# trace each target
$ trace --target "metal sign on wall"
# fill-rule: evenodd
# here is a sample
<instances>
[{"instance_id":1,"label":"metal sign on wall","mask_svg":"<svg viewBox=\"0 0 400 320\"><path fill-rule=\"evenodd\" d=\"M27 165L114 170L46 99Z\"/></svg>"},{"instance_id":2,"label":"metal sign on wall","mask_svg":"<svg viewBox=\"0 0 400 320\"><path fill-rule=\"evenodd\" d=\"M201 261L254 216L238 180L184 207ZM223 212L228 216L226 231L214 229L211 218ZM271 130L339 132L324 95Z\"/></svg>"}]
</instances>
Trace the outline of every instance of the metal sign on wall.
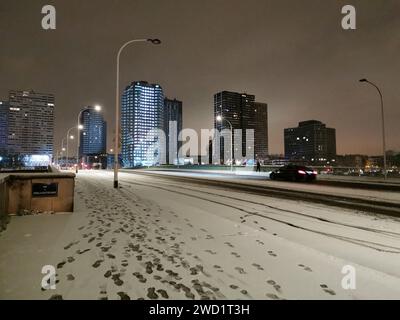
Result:
<instances>
[{"instance_id":1,"label":"metal sign on wall","mask_svg":"<svg viewBox=\"0 0 400 320\"><path fill-rule=\"evenodd\" d=\"M52 183L48 184L42 183L32 183L32 197L57 197L58 195L58 183Z\"/></svg>"}]
</instances>

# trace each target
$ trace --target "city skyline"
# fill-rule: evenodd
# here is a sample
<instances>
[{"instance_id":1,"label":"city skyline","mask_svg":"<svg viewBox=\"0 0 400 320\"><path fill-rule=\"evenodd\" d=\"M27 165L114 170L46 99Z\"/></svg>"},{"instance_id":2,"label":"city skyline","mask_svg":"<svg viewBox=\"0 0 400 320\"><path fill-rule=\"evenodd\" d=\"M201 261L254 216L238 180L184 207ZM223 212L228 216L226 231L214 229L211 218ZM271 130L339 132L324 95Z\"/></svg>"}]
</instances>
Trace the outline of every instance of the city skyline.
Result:
<instances>
[{"instance_id":1,"label":"city skyline","mask_svg":"<svg viewBox=\"0 0 400 320\"><path fill-rule=\"evenodd\" d=\"M387 150L400 148L397 138L400 130L397 124L399 99L396 95L396 67L399 63L395 57L398 40L387 32L399 25L394 13L399 5L393 1L382 7L378 4L353 1L358 10L356 30L343 30L340 26L342 2L319 3L313 0L291 5L292 10L286 10L284 5L273 2L250 1L250 4L205 2L199 4L177 1L165 17L165 3L155 7L143 2L134 11L131 4L120 0L113 8L115 14L109 17L105 1L97 1L95 14L91 9L91 0L81 5L79 11L69 12L65 3L54 1L60 18L56 31L45 33L37 20L41 6L36 0L23 5L10 2L2 5L0 24L7 24L9 28L1 28L4 41L9 44L2 49L1 67L4 75L0 81L0 96L5 96L10 88L34 89L40 92L53 92L57 98L56 119L57 129L55 144L59 141L82 105L103 104L105 118L109 125L108 147L112 146L114 98L115 53L120 44L134 37L155 35L163 41L162 45L152 48L141 45L128 49L121 58L121 88L134 78L162 84L171 97L178 97L185 103L184 126L195 129L212 128L212 94L223 90L250 92L269 104L270 126L270 154L283 153L282 128L295 126L298 121L315 118L337 128L338 154L360 153L373 155L381 153L379 110L379 98L371 88L357 82L359 78L366 77L380 85L384 94L387 125ZM245 21L241 24L211 18L220 16L230 7L232 20L240 17ZM22 25L11 18L17 15L27 21ZM99 28L98 23L104 20L109 28ZM217 21L211 26L205 23L208 19ZM164 29L164 22L176 21ZM150 23L145 20L150 14L154 18ZM94 15L90 21L83 18L88 15ZM36 48L26 52L25 46ZM213 35L209 36L207 28L211 28ZM250 5L251 11L242 13ZM196 15L192 17L191 10L196 10ZM59 73L66 77L56 78Z\"/></svg>"},{"instance_id":2,"label":"city skyline","mask_svg":"<svg viewBox=\"0 0 400 320\"><path fill-rule=\"evenodd\" d=\"M176 318L183 319L221 318L262 319L273 306L282 317L281 302L297 301L391 300L400 299L400 119L398 80L399 60L400 0L201 0L51 0L0 0L0 237L0 301L20 300L125 301L138 319ZM304 312L310 314L309 302Z\"/></svg>"}]
</instances>

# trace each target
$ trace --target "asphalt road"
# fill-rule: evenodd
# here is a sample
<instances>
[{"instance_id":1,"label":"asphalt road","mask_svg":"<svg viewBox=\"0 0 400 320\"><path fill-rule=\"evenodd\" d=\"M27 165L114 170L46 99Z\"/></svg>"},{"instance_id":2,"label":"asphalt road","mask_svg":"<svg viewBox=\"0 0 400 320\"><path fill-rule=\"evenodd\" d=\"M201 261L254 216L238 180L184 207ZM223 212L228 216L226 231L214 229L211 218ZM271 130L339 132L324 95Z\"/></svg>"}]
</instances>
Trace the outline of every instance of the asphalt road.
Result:
<instances>
[{"instance_id":1,"label":"asphalt road","mask_svg":"<svg viewBox=\"0 0 400 320\"><path fill-rule=\"evenodd\" d=\"M272 196L283 199L296 200L324 204L337 207L367 212L375 214L383 214L391 216L400 217L400 193L396 191L383 189L379 189L379 185L372 184L331 181L318 181L310 183L300 182L280 182L274 181L255 175L234 175L214 173L203 173L196 171L156 170L124 170L125 173L140 175L153 175L160 179L165 179L177 182L190 183L197 185L209 186L241 192L267 196ZM360 190L368 189L358 196L354 196L355 189ZM327 192L319 192L319 185L323 191L324 187L328 186ZM382 195L390 195L390 197L379 197ZM378 188L380 195L374 192ZM361 189L357 186L362 185Z\"/></svg>"}]
</instances>

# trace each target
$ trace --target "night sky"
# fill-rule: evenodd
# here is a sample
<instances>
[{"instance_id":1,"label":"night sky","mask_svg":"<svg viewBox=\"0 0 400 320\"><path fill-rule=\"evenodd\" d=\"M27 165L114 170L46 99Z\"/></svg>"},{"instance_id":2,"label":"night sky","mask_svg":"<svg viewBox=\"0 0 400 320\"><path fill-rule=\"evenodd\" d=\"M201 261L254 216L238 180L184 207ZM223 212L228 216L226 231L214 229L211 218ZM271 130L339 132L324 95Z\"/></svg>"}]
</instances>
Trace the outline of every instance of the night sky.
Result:
<instances>
[{"instance_id":1,"label":"night sky","mask_svg":"<svg viewBox=\"0 0 400 320\"><path fill-rule=\"evenodd\" d=\"M166 96L184 101L184 127L198 129L212 127L213 93L224 90L244 92L256 95L256 101L269 103L269 144L271 153L283 153L283 128L297 125L300 120L319 119L337 130L337 150L339 154L349 153L376 154L381 153L381 136L379 98L373 87L357 82L365 77L381 86L385 99L388 149L400 150L400 55L400 0L343 1L333 0L280 1L254 0L61 0L57 1L19 0L0 0L0 100L6 100L10 89L33 89L39 92L55 93L56 99L56 148L69 127L75 125L78 111L84 106L98 103L103 106L109 130L109 149L111 145L114 126L115 74L115 56L121 43L134 38L160 38L163 42L162 46L140 44L127 49L121 59L121 89L134 80L144 80L162 85ZM41 29L41 7L47 4L53 4L57 10L57 28L54 32ZM344 31L341 27L341 6L353 4L357 10L357 30Z\"/></svg>"}]
</instances>

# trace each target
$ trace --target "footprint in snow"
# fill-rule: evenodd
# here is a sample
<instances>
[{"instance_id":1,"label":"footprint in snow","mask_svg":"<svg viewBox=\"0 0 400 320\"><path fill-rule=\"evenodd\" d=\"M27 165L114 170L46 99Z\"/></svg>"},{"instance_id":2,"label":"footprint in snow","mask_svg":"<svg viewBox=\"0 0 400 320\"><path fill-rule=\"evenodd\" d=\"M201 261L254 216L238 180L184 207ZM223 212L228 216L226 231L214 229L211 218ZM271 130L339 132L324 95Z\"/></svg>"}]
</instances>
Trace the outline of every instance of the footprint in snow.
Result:
<instances>
[{"instance_id":1,"label":"footprint in snow","mask_svg":"<svg viewBox=\"0 0 400 320\"><path fill-rule=\"evenodd\" d=\"M239 267L235 267L235 271L236 270L241 274L246 274L245 270L243 268Z\"/></svg>"},{"instance_id":2,"label":"footprint in snow","mask_svg":"<svg viewBox=\"0 0 400 320\"><path fill-rule=\"evenodd\" d=\"M92 267L97 268L100 266L103 261L104 260L97 260L92 266Z\"/></svg>"},{"instance_id":3,"label":"footprint in snow","mask_svg":"<svg viewBox=\"0 0 400 320\"><path fill-rule=\"evenodd\" d=\"M268 250L268 254L273 257L277 257L277 253L276 255L271 249L269 252Z\"/></svg>"},{"instance_id":4,"label":"footprint in snow","mask_svg":"<svg viewBox=\"0 0 400 320\"><path fill-rule=\"evenodd\" d=\"M254 263L251 265L257 268L257 269L261 271L265 269L258 264Z\"/></svg>"},{"instance_id":5,"label":"footprint in snow","mask_svg":"<svg viewBox=\"0 0 400 320\"><path fill-rule=\"evenodd\" d=\"M276 291L281 292L281 286L277 284L274 280L268 280L267 283L272 286L273 286Z\"/></svg>"},{"instance_id":6,"label":"footprint in snow","mask_svg":"<svg viewBox=\"0 0 400 320\"><path fill-rule=\"evenodd\" d=\"M312 272L312 269L309 267L302 264L298 264L298 266L305 270L305 271Z\"/></svg>"},{"instance_id":7,"label":"footprint in snow","mask_svg":"<svg viewBox=\"0 0 400 320\"><path fill-rule=\"evenodd\" d=\"M320 286L323 290L325 292L331 295L336 295L335 291L331 289L329 289L329 287L325 284L321 284Z\"/></svg>"}]
</instances>

